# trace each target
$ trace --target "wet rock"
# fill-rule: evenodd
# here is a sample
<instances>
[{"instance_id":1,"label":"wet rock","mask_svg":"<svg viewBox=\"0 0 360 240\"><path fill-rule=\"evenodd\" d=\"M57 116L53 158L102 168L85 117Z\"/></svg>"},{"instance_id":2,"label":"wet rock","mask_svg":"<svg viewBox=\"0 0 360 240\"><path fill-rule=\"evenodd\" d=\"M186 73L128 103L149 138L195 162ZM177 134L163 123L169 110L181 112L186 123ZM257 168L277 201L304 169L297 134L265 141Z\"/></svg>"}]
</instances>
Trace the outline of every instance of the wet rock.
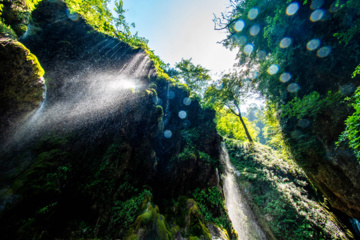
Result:
<instances>
[{"instance_id":1,"label":"wet rock","mask_svg":"<svg viewBox=\"0 0 360 240\"><path fill-rule=\"evenodd\" d=\"M17 41L4 37L0 37L0 76L1 80L0 85L0 131L3 139L11 126L23 118L28 114L39 107L39 105L43 99L44 85L44 81L42 77L44 75L44 71L38 61L36 56L29 51L24 45Z\"/></svg>"}]
</instances>

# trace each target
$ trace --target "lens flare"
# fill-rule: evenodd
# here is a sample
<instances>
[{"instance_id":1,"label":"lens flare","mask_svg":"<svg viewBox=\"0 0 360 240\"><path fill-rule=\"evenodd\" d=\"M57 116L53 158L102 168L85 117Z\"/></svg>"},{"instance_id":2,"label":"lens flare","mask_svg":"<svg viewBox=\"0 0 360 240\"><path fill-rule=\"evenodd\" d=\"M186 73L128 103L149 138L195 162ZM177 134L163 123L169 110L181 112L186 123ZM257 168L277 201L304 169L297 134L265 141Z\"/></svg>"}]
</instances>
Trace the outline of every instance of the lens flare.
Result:
<instances>
[{"instance_id":1,"label":"lens flare","mask_svg":"<svg viewBox=\"0 0 360 240\"><path fill-rule=\"evenodd\" d=\"M240 90L240 86L236 85L234 86L233 86L232 90L234 91L232 92L236 92L235 93L239 91Z\"/></svg>"},{"instance_id":2,"label":"lens flare","mask_svg":"<svg viewBox=\"0 0 360 240\"><path fill-rule=\"evenodd\" d=\"M318 39L314 39L310 40L307 44L307 49L310 51L312 51L316 49L320 46L321 41Z\"/></svg>"},{"instance_id":3,"label":"lens flare","mask_svg":"<svg viewBox=\"0 0 360 240\"><path fill-rule=\"evenodd\" d=\"M181 112L180 110L178 114L179 118L184 119L188 116L187 115L186 111L181 110Z\"/></svg>"},{"instance_id":4,"label":"lens flare","mask_svg":"<svg viewBox=\"0 0 360 240\"><path fill-rule=\"evenodd\" d=\"M286 10L286 14L289 16L291 16L295 14L296 14L299 9L300 6L298 2L294 2L292 3L288 6Z\"/></svg>"},{"instance_id":5,"label":"lens flare","mask_svg":"<svg viewBox=\"0 0 360 240\"><path fill-rule=\"evenodd\" d=\"M191 103L192 102L190 98L186 97L183 99L183 104L187 106L189 106Z\"/></svg>"},{"instance_id":6,"label":"lens flare","mask_svg":"<svg viewBox=\"0 0 360 240\"><path fill-rule=\"evenodd\" d=\"M309 127L310 125L310 121L306 119L302 119L300 120L299 120L297 125L300 127L305 128Z\"/></svg>"},{"instance_id":7,"label":"lens flare","mask_svg":"<svg viewBox=\"0 0 360 240\"><path fill-rule=\"evenodd\" d=\"M285 72L281 74L279 78L280 81L284 83L289 81L292 77L290 73L286 72Z\"/></svg>"},{"instance_id":8,"label":"lens flare","mask_svg":"<svg viewBox=\"0 0 360 240\"><path fill-rule=\"evenodd\" d=\"M259 13L259 9L256 7L252 8L251 8L248 13L248 19L253 20L257 17Z\"/></svg>"},{"instance_id":9,"label":"lens flare","mask_svg":"<svg viewBox=\"0 0 360 240\"><path fill-rule=\"evenodd\" d=\"M280 69L278 65L274 64L270 66L267 71L268 73L268 74L272 75L276 74L279 70Z\"/></svg>"},{"instance_id":10,"label":"lens flare","mask_svg":"<svg viewBox=\"0 0 360 240\"><path fill-rule=\"evenodd\" d=\"M296 91L300 90L300 86L296 83L292 83L287 86L287 91L291 93L298 92Z\"/></svg>"},{"instance_id":11,"label":"lens flare","mask_svg":"<svg viewBox=\"0 0 360 240\"><path fill-rule=\"evenodd\" d=\"M66 14L69 19L73 21L78 21L80 17L76 12L72 13L71 13L69 9L66 9Z\"/></svg>"},{"instance_id":12,"label":"lens flare","mask_svg":"<svg viewBox=\"0 0 360 240\"><path fill-rule=\"evenodd\" d=\"M279 44L281 48L285 48L289 47L292 42L292 39L288 37L283 38L280 42L280 44Z\"/></svg>"},{"instance_id":13,"label":"lens flare","mask_svg":"<svg viewBox=\"0 0 360 240\"><path fill-rule=\"evenodd\" d=\"M256 71L252 72L250 72L249 77L249 78L253 80L257 78L259 75L260 74Z\"/></svg>"},{"instance_id":14,"label":"lens flare","mask_svg":"<svg viewBox=\"0 0 360 240\"><path fill-rule=\"evenodd\" d=\"M311 15L310 14L310 19L312 22L316 22L322 19L325 13L324 10L320 9L316 9L318 10L313 11Z\"/></svg>"},{"instance_id":15,"label":"lens flare","mask_svg":"<svg viewBox=\"0 0 360 240\"><path fill-rule=\"evenodd\" d=\"M236 32L240 32L244 29L245 25L245 22L243 20L240 20L236 21L236 22L234 26L234 28Z\"/></svg>"},{"instance_id":16,"label":"lens flare","mask_svg":"<svg viewBox=\"0 0 360 240\"><path fill-rule=\"evenodd\" d=\"M317 56L321 58L327 57L331 52L331 47L329 46L324 47L320 48L317 52Z\"/></svg>"},{"instance_id":17,"label":"lens flare","mask_svg":"<svg viewBox=\"0 0 360 240\"><path fill-rule=\"evenodd\" d=\"M261 30L260 25L256 24L257 25L253 25L250 29L250 32L249 30L250 35L255 36L259 34L260 30Z\"/></svg>"},{"instance_id":18,"label":"lens flare","mask_svg":"<svg viewBox=\"0 0 360 240\"><path fill-rule=\"evenodd\" d=\"M238 39L239 43L240 46L241 44L241 46L246 44L247 40L248 39L244 36L240 36Z\"/></svg>"},{"instance_id":19,"label":"lens flare","mask_svg":"<svg viewBox=\"0 0 360 240\"><path fill-rule=\"evenodd\" d=\"M256 57L260 60L261 60L265 59L267 54L266 51L261 50L257 53Z\"/></svg>"},{"instance_id":20,"label":"lens flare","mask_svg":"<svg viewBox=\"0 0 360 240\"><path fill-rule=\"evenodd\" d=\"M175 93L174 92L170 90L167 94L168 99L174 99L175 97Z\"/></svg>"},{"instance_id":21,"label":"lens flare","mask_svg":"<svg viewBox=\"0 0 360 240\"><path fill-rule=\"evenodd\" d=\"M254 48L255 47L251 44L246 44L244 48L244 53L249 55L253 52Z\"/></svg>"},{"instance_id":22,"label":"lens flare","mask_svg":"<svg viewBox=\"0 0 360 240\"><path fill-rule=\"evenodd\" d=\"M164 137L167 138L171 138L172 136L172 132L169 130L165 130L164 133Z\"/></svg>"}]
</instances>

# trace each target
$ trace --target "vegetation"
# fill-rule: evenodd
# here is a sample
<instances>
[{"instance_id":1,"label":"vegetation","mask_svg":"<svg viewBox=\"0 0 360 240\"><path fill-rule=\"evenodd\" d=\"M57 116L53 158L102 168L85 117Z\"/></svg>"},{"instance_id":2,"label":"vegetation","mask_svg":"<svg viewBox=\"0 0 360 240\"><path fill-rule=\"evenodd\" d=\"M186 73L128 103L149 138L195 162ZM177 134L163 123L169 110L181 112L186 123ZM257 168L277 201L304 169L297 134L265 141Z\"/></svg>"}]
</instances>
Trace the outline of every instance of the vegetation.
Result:
<instances>
[{"instance_id":1,"label":"vegetation","mask_svg":"<svg viewBox=\"0 0 360 240\"><path fill-rule=\"evenodd\" d=\"M193 195L199 207L199 209L204 218L207 222L211 222L225 229L230 230L232 226L227 215L222 195L217 187L213 187L205 190L202 190L198 188L194 191Z\"/></svg>"},{"instance_id":2,"label":"vegetation","mask_svg":"<svg viewBox=\"0 0 360 240\"><path fill-rule=\"evenodd\" d=\"M304 172L293 162L283 160L276 152L265 146L260 144L249 145L230 139L226 139L226 145L229 151L230 158L236 169L241 175L237 178L239 185L246 194L250 201L255 212L259 218L262 225L269 228L274 235L276 239L347 239L347 237L341 229L343 226L336 221L334 215L328 211L326 205L320 197L312 187Z\"/></svg>"},{"instance_id":3,"label":"vegetation","mask_svg":"<svg viewBox=\"0 0 360 240\"><path fill-rule=\"evenodd\" d=\"M182 58L181 62L177 63L172 73L176 78L183 80L192 91L201 96L203 96L205 90L207 85L208 85L211 78L209 75L209 70L206 69L200 65L194 65L191 61L191 59L186 60Z\"/></svg>"},{"instance_id":4,"label":"vegetation","mask_svg":"<svg viewBox=\"0 0 360 240\"><path fill-rule=\"evenodd\" d=\"M216 128L217 128L219 134L224 137L231 138L232 138L243 141L247 141L247 137L244 129L243 126L239 120L239 118L235 115L228 109L224 108L220 109L222 110L217 111L215 120L217 124ZM243 120L251 136L255 136L254 140L256 141L258 140L256 136L259 134L259 130L257 126L256 128L255 122L250 122L247 118L243 117Z\"/></svg>"},{"instance_id":5,"label":"vegetation","mask_svg":"<svg viewBox=\"0 0 360 240\"><path fill-rule=\"evenodd\" d=\"M353 149L356 155L359 162L360 162L360 132L359 128L360 124L360 87L358 87L353 98L355 99L351 105L352 105L355 111L352 115L347 118L345 122L346 126L346 128L344 132L340 135L339 140L342 141L348 141L348 143L349 147Z\"/></svg>"},{"instance_id":6,"label":"vegetation","mask_svg":"<svg viewBox=\"0 0 360 240\"><path fill-rule=\"evenodd\" d=\"M253 141L249 131L244 121L241 113L240 106L244 101L251 93L252 86L249 83L247 78L243 78L243 75L236 72L232 72L234 73L224 75L219 82L217 86L213 85L208 88L205 93L205 106L207 106L215 109L218 111L224 108L228 110L233 114L238 117L242 125L246 135L247 139L251 142Z\"/></svg>"}]
</instances>

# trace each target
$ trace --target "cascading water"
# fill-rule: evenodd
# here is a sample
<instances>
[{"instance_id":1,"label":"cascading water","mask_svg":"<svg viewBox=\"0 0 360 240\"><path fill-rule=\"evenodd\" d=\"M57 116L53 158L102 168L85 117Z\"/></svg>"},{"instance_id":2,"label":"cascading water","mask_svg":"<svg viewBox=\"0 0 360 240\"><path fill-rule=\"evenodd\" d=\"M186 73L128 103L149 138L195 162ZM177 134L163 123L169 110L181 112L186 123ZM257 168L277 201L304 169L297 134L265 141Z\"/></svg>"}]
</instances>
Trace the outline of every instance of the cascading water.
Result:
<instances>
[{"instance_id":1,"label":"cascading water","mask_svg":"<svg viewBox=\"0 0 360 240\"><path fill-rule=\"evenodd\" d=\"M259 239L263 240L267 239L265 234L258 222L247 201L240 189L236 180L235 172L233 167L230 161L228 152L223 142L221 153L221 159L224 164L225 170L225 175L223 175L224 185L225 200L225 204L228 210L229 216L232 222L234 229L237 231L239 240L255 240Z\"/></svg>"},{"instance_id":2,"label":"cascading water","mask_svg":"<svg viewBox=\"0 0 360 240\"><path fill-rule=\"evenodd\" d=\"M23 124L16 132L11 141L15 143L36 137L42 134L42 132L70 130L88 124L92 124L115 114L120 109L129 108L130 99L134 97L132 91L146 87L142 79L146 79L149 73L150 60L143 52L139 52L132 57L126 66L112 68L102 71L95 67L91 66L70 78L66 79L56 91L56 93L48 94L42 104L40 109ZM47 101L49 97L51 100Z\"/></svg>"}]
</instances>

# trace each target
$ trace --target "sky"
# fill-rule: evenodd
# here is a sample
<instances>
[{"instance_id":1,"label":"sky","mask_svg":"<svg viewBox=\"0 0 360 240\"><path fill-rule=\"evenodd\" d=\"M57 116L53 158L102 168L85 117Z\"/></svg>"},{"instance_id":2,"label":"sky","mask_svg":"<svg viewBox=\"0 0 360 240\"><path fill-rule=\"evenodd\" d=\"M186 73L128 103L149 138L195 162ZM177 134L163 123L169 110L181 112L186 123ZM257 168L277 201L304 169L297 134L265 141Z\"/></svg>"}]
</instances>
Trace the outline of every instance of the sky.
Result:
<instances>
[{"instance_id":1,"label":"sky","mask_svg":"<svg viewBox=\"0 0 360 240\"><path fill-rule=\"evenodd\" d=\"M229 4L229 0L124 0L124 9L127 10L125 14L126 20L129 24L134 22L136 27L131 30L132 34L138 32L139 36L144 37L149 40L148 46L166 63L170 63L173 66L183 58L186 59L192 58L193 64L199 64L210 70L212 75L219 72L230 70L235 62L236 51L230 51L217 42L224 40L227 34L223 31L214 31L213 12L219 17L221 12L226 11L226 8Z\"/></svg>"}]
</instances>

